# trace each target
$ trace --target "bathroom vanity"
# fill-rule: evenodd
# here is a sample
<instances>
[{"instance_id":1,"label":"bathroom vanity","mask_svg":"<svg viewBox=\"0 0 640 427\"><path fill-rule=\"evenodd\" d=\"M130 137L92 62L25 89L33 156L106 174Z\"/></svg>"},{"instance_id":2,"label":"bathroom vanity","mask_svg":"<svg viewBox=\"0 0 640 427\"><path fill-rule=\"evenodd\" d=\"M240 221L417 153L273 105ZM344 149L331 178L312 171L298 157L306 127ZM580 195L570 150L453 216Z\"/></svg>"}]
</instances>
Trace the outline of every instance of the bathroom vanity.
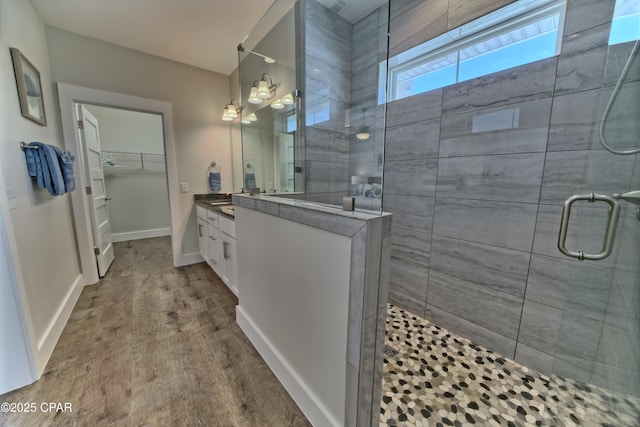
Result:
<instances>
[{"instance_id":1,"label":"bathroom vanity","mask_svg":"<svg viewBox=\"0 0 640 427\"><path fill-rule=\"evenodd\" d=\"M197 199L196 203L199 251L203 258L236 296L238 295L237 276L236 247L235 239L236 231L234 216L234 208L229 201L204 199Z\"/></svg>"}]
</instances>

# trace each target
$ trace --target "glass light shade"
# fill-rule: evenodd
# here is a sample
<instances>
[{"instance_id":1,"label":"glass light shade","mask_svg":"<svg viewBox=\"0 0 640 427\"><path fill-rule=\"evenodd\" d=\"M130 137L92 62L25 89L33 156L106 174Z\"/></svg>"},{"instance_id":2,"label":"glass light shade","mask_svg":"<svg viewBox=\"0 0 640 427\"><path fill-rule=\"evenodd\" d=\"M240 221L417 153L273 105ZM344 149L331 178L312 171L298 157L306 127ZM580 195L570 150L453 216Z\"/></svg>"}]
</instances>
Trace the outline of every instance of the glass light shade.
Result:
<instances>
[{"instance_id":1,"label":"glass light shade","mask_svg":"<svg viewBox=\"0 0 640 427\"><path fill-rule=\"evenodd\" d=\"M360 130L359 128L356 134L356 138L359 140L365 140L369 139L370 135L370 134L366 128L361 128Z\"/></svg>"},{"instance_id":2,"label":"glass light shade","mask_svg":"<svg viewBox=\"0 0 640 427\"><path fill-rule=\"evenodd\" d=\"M260 80L259 83L256 94L258 98L265 99L271 98L272 96L269 89L268 83L264 80Z\"/></svg>"},{"instance_id":3,"label":"glass light shade","mask_svg":"<svg viewBox=\"0 0 640 427\"><path fill-rule=\"evenodd\" d=\"M264 60L265 62L271 64L276 62L276 60L270 57L266 56L265 55Z\"/></svg>"},{"instance_id":4,"label":"glass light shade","mask_svg":"<svg viewBox=\"0 0 640 427\"><path fill-rule=\"evenodd\" d=\"M230 122L228 121L233 121L233 118L229 117L226 113L227 112L225 112L222 117L222 120L225 121Z\"/></svg>"},{"instance_id":5,"label":"glass light shade","mask_svg":"<svg viewBox=\"0 0 640 427\"><path fill-rule=\"evenodd\" d=\"M241 121L242 124L250 124L253 122L247 118L249 117L246 118L243 118Z\"/></svg>"},{"instance_id":6,"label":"glass light shade","mask_svg":"<svg viewBox=\"0 0 640 427\"><path fill-rule=\"evenodd\" d=\"M278 99L271 103L271 108L278 110L282 109L286 106L285 105L282 101L282 99Z\"/></svg>"},{"instance_id":7,"label":"glass light shade","mask_svg":"<svg viewBox=\"0 0 640 427\"><path fill-rule=\"evenodd\" d=\"M254 122L258 120L255 114L256 113L252 113L247 116L247 120L251 121L249 122Z\"/></svg>"},{"instance_id":8,"label":"glass light shade","mask_svg":"<svg viewBox=\"0 0 640 427\"><path fill-rule=\"evenodd\" d=\"M285 105L292 105L294 104L294 100L292 94L286 94L282 99L282 103Z\"/></svg>"},{"instance_id":9,"label":"glass light shade","mask_svg":"<svg viewBox=\"0 0 640 427\"><path fill-rule=\"evenodd\" d=\"M249 95L248 102L252 104L260 104L264 101L259 97L257 96L257 92L258 90L256 86L252 86L251 90Z\"/></svg>"},{"instance_id":10,"label":"glass light shade","mask_svg":"<svg viewBox=\"0 0 640 427\"><path fill-rule=\"evenodd\" d=\"M228 104L226 108L225 107L226 112L225 114L232 119L236 119L238 116L236 108L233 104Z\"/></svg>"}]
</instances>

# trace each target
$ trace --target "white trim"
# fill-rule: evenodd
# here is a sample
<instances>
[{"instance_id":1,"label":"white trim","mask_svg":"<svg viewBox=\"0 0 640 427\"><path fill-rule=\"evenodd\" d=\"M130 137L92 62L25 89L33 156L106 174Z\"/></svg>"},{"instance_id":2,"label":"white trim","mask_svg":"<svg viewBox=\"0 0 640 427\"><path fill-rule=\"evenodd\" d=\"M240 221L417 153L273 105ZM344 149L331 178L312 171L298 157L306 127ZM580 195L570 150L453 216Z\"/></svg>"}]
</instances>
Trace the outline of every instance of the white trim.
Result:
<instances>
[{"instance_id":1,"label":"white trim","mask_svg":"<svg viewBox=\"0 0 640 427\"><path fill-rule=\"evenodd\" d=\"M317 397L302 380L288 363L247 314L239 304L236 308L236 319L237 323L275 375L314 427L331 426L342 426L344 423L333 418Z\"/></svg>"},{"instance_id":2,"label":"white trim","mask_svg":"<svg viewBox=\"0 0 640 427\"><path fill-rule=\"evenodd\" d=\"M57 310L42 336L38 338L37 347L37 351L35 355L35 360L37 372L41 375L65 327L73 309L82 291L84 283L83 276L79 274L74 281L63 301Z\"/></svg>"},{"instance_id":3,"label":"white trim","mask_svg":"<svg viewBox=\"0 0 640 427\"><path fill-rule=\"evenodd\" d=\"M112 233L112 242L118 242L151 238L171 235L171 227L167 228L164 228L145 230L129 232L117 233Z\"/></svg>"},{"instance_id":4,"label":"white trim","mask_svg":"<svg viewBox=\"0 0 640 427\"><path fill-rule=\"evenodd\" d=\"M180 223L180 202L177 173L175 142L173 129L172 106L170 102L162 101L71 85L63 83L57 83L62 126L65 148L73 153L77 159L82 159L78 133L76 129L75 105L81 103L128 109L162 115L170 206L172 252L174 266L186 265L181 263L184 257L179 236L184 233L185 225ZM79 253L82 271L85 278L85 284L96 284L99 278L93 251L93 240L88 205L83 189L86 185L84 175L84 165L78 160L78 190L71 193L73 211L75 220Z\"/></svg>"},{"instance_id":5,"label":"white trim","mask_svg":"<svg viewBox=\"0 0 640 427\"><path fill-rule=\"evenodd\" d=\"M174 258L174 266L178 267L195 264L206 261L202 257L198 251L194 253L184 254L180 254L179 258Z\"/></svg>"}]
</instances>

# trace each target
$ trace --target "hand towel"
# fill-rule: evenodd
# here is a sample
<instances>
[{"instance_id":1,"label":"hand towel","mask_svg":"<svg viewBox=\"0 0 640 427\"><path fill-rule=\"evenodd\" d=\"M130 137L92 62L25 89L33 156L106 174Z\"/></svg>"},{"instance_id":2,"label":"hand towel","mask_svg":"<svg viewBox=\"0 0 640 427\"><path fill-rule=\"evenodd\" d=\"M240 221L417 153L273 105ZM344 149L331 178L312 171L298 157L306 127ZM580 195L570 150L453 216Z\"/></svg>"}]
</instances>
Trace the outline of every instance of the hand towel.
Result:
<instances>
[{"instance_id":1,"label":"hand towel","mask_svg":"<svg viewBox=\"0 0 640 427\"><path fill-rule=\"evenodd\" d=\"M32 142L28 145L38 147L38 149L26 149L33 152L35 167L36 165L36 177L38 186L47 190L52 195L60 195L64 194L65 190L64 182L56 151L53 146L39 142Z\"/></svg>"},{"instance_id":2,"label":"hand towel","mask_svg":"<svg viewBox=\"0 0 640 427\"><path fill-rule=\"evenodd\" d=\"M245 185L246 189L249 189L256 188L256 181L255 174L253 173L247 172L249 173L245 173Z\"/></svg>"},{"instance_id":3,"label":"hand towel","mask_svg":"<svg viewBox=\"0 0 640 427\"><path fill-rule=\"evenodd\" d=\"M210 190L213 191L220 191L221 189L221 173L219 172L210 171L209 174L209 182Z\"/></svg>"},{"instance_id":4,"label":"hand towel","mask_svg":"<svg viewBox=\"0 0 640 427\"><path fill-rule=\"evenodd\" d=\"M63 179L64 187L64 192L72 192L75 188L75 179L73 165L73 160L76 158L68 151L61 152L63 151L57 147L52 146L56 153L61 171Z\"/></svg>"}]
</instances>

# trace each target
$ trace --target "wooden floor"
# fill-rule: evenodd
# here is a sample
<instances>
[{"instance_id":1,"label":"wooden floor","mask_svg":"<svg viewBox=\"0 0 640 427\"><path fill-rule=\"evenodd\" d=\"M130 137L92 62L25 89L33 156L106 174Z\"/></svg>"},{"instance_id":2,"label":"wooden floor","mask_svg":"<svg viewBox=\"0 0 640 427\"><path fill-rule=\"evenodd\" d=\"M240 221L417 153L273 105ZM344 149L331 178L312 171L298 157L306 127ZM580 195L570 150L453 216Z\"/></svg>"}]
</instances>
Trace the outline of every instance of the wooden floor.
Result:
<instances>
[{"instance_id":1,"label":"wooden floor","mask_svg":"<svg viewBox=\"0 0 640 427\"><path fill-rule=\"evenodd\" d=\"M71 403L73 413L38 412L23 414L0 413L0 425L18 426L67 425L166 426L170 425L209 426L309 426L307 420L235 323L236 298L205 263L175 269L172 265L169 237L116 243L116 258L107 276L96 285L84 289L41 379L35 383L0 397L0 402L33 403L54 402Z\"/></svg>"}]
</instances>

